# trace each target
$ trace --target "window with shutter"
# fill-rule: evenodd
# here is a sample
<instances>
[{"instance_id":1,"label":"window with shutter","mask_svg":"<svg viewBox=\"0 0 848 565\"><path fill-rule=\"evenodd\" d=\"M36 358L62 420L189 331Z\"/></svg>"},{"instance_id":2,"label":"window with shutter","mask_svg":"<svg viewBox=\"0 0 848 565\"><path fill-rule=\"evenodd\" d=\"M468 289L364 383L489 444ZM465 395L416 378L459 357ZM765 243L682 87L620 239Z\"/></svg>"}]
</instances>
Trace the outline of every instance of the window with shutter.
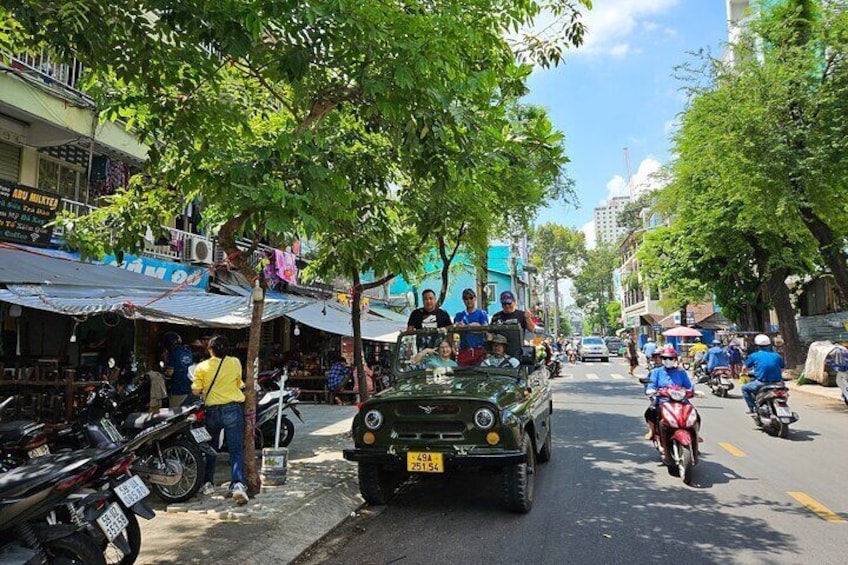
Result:
<instances>
[{"instance_id":1,"label":"window with shutter","mask_svg":"<svg viewBox=\"0 0 848 565\"><path fill-rule=\"evenodd\" d=\"M14 182L19 182L21 149L17 146L0 141L0 179L6 180Z\"/></svg>"}]
</instances>

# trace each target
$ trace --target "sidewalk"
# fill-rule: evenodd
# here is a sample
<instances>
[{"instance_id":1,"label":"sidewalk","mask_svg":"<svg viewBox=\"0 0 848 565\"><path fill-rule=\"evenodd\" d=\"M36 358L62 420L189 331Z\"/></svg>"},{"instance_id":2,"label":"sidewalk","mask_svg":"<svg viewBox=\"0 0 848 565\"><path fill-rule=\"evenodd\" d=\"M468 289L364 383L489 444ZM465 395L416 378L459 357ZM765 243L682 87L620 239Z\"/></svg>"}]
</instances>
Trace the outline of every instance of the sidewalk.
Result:
<instances>
[{"instance_id":1,"label":"sidewalk","mask_svg":"<svg viewBox=\"0 0 848 565\"><path fill-rule=\"evenodd\" d=\"M786 382L787 387L793 391L797 391L835 400L841 402L843 401L840 388L838 387L828 387L812 382L802 385L797 384L797 380L790 380Z\"/></svg>"},{"instance_id":2,"label":"sidewalk","mask_svg":"<svg viewBox=\"0 0 848 565\"><path fill-rule=\"evenodd\" d=\"M153 496L149 498L158 514L152 521L140 520L143 546L137 564L217 563L259 564L288 563L357 510L363 502L359 494L356 466L342 458L341 449L350 444L349 433L351 420L356 411L354 406L334 406L318 404L300 404L305 424L295 419L295 435L290 447L286 485L265 488L246 505L237 507L232 500L223 498L224 489L219 486L210 498L199 494L185 503L167 506ZM229 480L229 470L226 455L220 455L216 477L216 486Z\"/></svg>"}]
</instances>

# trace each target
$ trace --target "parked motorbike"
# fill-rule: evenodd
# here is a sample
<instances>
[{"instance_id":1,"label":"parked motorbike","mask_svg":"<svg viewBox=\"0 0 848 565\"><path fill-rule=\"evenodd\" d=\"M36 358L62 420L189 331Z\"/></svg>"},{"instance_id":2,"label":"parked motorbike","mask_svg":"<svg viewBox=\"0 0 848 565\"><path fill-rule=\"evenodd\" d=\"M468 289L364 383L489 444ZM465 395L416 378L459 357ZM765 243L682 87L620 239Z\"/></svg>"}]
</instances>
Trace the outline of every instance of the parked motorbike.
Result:
<instances>
[{"instance_id":1,"label":"parked motorbike","mask_svg":"<svg viewBox=\"0 0 848 565\"><path fill-rule=\"evenodd\" d=\"M560 376L562 368L561 353L555 352L552 356L551 360L547 367L551 378L555 378Z\"/></svg>"},{"instance_id":2,"label":"parked motorbike","mask_svg":"<svg viewBox=\"0 0 848 565\"><path fill-rule=\"evenodd\" d=\"M700 424L700 418L694 406L687 400L694 396L693 392L679 386L659 388L654 394L660 397L657 409L656 435L652 441L661 455L664 464L672 476L679 476L686 485L691 484L693 468L699 460L699 448L698 435Z\"/></svg>"},{"instance_id":3,"label":"parked motorbike","mask_svg":"<svg viewBox=\"0 0 848 565\"><path fill-rule=\"evenodd\" d=\"M0 475L0 562L7 564L24 565L54 563L65 563L85 565L100 565L105 563L103 551L95 539L86 531L85 526L75 523L51 523L45 518L94 477L100 468L98 457L112 457L113 450L86 450L75 453L49 455L29 461L18 467Z\"/></svg>"},{"instance_id":4,"label":"parked motorbike","mask_svg":"<svg viewBox=\"0 0 848 565\"><path fill-rule=\"evenodd\" d=\"M760 388L755 397L755 403L754 418L758 426L770 433L781 438L787 438L789 430L789 425L799 420L798 414L790 409L788 403L789 391L784 382L768 384Z\"/></svg>"},{"instance_id":5,"label":"parked motorbike","mask_svg":"<svg viewBox=\"0 0 848 565\"><path fill-rule=\"evenodd\" d=\"M734 385L731 379L731 371L729 367L716 367L710 374L707 383L713 394L720 397L727 397L730 390L734 389Z\"/></svg>"},{"instance_id":6,"label":"parked motorbike","mask_svg":"<svg viewBox=\"0 0 848 565\"><path fill-rule=\"evenodd\" d=\"M23 420L0 422L0 472L4 472L10 469L20 466L28 460L50 454L50 450L47 444L47 435L44 424ZM0 418L6 409L13 404L15 397L10 396L0 404Z\"/></svg>"},{"instance_id":7,"label":"parked motorbike","mask_svg":"<svg viewBox=\"0 0 848 565\"><path fill-rule=\"evenodd\" d=\"M204 427L192 428L201 405L171 409L163 409L153 413L143 412L128 413L121 424L115 417L118 407L115 390L109 383L102 383L89 394L85 407L72 427L62 431L54 439L55 448L77 449L87 446L113 446L135 438L141 434L142 441L135 451L138 458L130 470L145 479L154 493L167 504L188 500L201 488L204 478L205 454L215 453L208 443L211 438Z\"/></svg>"}]
</instances>

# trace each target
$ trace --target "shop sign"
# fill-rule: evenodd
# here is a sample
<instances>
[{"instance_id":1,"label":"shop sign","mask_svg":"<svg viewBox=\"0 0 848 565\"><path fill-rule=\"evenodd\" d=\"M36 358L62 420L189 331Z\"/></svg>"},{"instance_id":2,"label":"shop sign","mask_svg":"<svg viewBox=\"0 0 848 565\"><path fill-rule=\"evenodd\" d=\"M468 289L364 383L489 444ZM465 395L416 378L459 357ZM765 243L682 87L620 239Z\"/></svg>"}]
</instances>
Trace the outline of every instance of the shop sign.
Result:
<instances>
[{"instance_id":1,"label":"shop sign","mask_svg":"<svg viewBox=\"0 0 848 565\"><path fill-rule=\"evenodd\" d=\"M53 193L5 181L0 181L0 240L10 242L42 247L49 247L53 229L49 224L55 217L60 204L60 197Z\"/></svg>"},{"instance_id":2,"label":"shop sign","mask_svg":"<svg viewBox=\"0 0 848 565\"><path fill-rule=\"evenodd\" d=\"M208 283L209 275L207 269L197 267L128 254L124 254L124 261L120 265L115 255L108 255L103 258L102 263L108 265L119 267L129 271L134 272L176 284L184 284L205 289Z\"/></svg>"}]
</instances>

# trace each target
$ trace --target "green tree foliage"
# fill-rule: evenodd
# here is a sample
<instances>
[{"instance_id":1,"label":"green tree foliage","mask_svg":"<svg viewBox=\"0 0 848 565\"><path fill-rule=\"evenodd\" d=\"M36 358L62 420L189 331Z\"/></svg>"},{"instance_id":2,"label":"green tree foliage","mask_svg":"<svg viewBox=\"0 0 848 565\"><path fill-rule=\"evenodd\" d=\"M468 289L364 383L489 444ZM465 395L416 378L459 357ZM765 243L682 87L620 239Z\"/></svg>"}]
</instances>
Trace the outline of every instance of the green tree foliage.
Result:
<instances>
[{"instance_id":1,"label":"green tree foliage","mask_svg":"<svg viewBox=\"0 0 848 565\"><path fill-rule=\"evenodd\" d=\"M573 294L576 306L582 309L584 313L584 334L589 331L606 332L610 328L607 307L613 300L613 272L619 265L619 258L614 247L607 245L601 245L586 252L584 261L578 273L573 278Z\"/></svg>"},{"instance_id":2,"label":"green tree foliage","mask_svg":"<svg viewBox=\"0 0 848 565\"><path fill-rule=\"evenodd\" d=\"M609 333L611 333L619 328L623 327L622 318L622 307L620 301L615 300L607 304L606 308L607 316L607 326Z\"/></svg>"},{"instance_id":3,"label":"green tree foliage","mask_svg":"<svg viewBox=\"0 0 848 565\"><path fill-rule=\"evenodd\" d=\"M625 228L629 233L642 227L642 221L641 214L644 209L652 209L657 196L652 192L646 192L639 195L636 199L626 203L619 212L617 219L618 225Z\"/></svg>"}]
</instances>

